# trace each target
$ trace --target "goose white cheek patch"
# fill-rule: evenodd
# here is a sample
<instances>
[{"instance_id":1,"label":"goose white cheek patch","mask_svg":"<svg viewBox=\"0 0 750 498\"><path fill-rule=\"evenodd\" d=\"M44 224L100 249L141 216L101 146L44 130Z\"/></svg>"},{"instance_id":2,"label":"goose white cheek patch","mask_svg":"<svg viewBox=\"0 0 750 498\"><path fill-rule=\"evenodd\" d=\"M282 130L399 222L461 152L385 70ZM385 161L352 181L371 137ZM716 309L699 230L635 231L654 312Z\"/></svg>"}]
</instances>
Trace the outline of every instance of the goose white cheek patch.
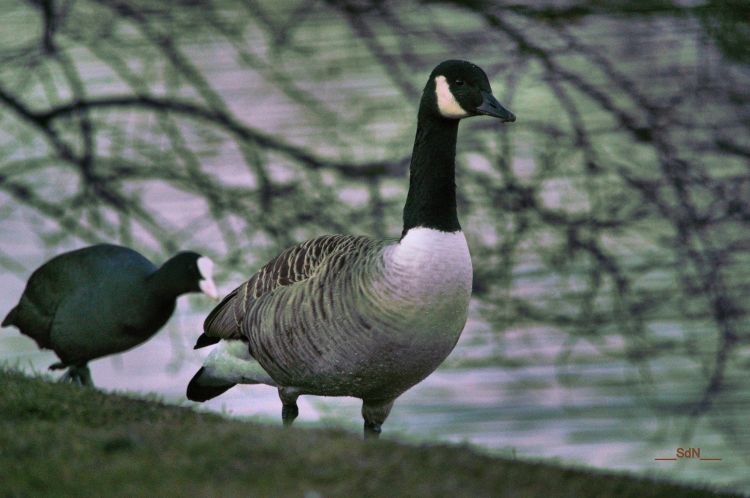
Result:
<instances>
[{"instance_id":1,"label":"goose white cheek patch","mask_svg":"<svg viewBox=\"0 0 750 498\"><path fill-rule=\"evenodd\" d=\"M218 299L218 292L213 279L213 273L214 263L210 258L203 256L198 259L197 262L198 269L202 279L199 282L199 287L203 293L214 299Z\"/></svg>"},{"instance_id":2,"label":"goose white cheek patch","mask_svg":"<svg viewBox=\"0 0 750 498\"><path fill-rule=\"evenodd\" d=\"M469 116L468 112L462 108L455 98L450 89L448 82L444 76L437 76L435 79L435 84L438 109L442 116L449 118L459 119Z\"/></svg>"}]
</instances>

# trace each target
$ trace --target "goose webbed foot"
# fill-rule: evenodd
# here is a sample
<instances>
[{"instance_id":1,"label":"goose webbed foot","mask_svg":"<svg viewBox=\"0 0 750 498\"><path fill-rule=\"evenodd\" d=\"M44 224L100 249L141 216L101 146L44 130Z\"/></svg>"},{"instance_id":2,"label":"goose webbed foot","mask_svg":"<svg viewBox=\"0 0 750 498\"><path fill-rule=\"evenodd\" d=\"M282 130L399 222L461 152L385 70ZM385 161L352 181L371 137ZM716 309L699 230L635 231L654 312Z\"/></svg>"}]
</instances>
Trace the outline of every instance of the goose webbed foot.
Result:
<instances>
[{"instance_id":1,"label":"goose webbed foot","mask_svg":"<svg viewBox=\"0 0 750 498\"><path fill-rule=\"evenodd\" d=\"M58 382L62 383L66 382L70 382L77 385L89 387L94 387L94 386L90 371L86 363L85 365L74 366L70 366L64 374L60 378ZM53 367L59 368L56 363Z\"/></svg>"},{"instance_id":2,"label":"goose webbed foot","mask_svg":"<svg viewBox=\"0 0 750 498\"><path fill-rule=\"evenodd\" d=\"M282 402L282 420L284 427L290 427L299 414L299 410L296 402L300 392L293 388L280 387L278 391L279 392L279 396Z\"/></svg>"},{"instance_id":3,"label":"goose webbed foot","mask_svg":"<svg viewBox=\"0 0 750 498\"><path fill-rule=\"evenodd\" d=\"M295 403L291 404L283 404L282 409L282 420L285 427L291 426L293 422L297 417L299 413L298 405Z\"/></svg>"},{"instance_id":4,"label":"goose webbed foot","mask_svg":"<svg viewBox=\"0 0 750 498\"><path fill-rule=\"evenodd\" d=\"M378 439L382 430L381 427L388 416L395 400L390 398L389 400L363 400L362 410L362 414L364 421L364 439Z\"/></svg>"},{"instance_id":5,"label":"goose webbed foot","mask_svg":"<svg viewBox=\"0 0 750 498\"><path fill-rule=\"evenodd\" d=\"M373 439L378 439L382 430L380 424L371 423L365 420L364 425L364 440Z\"/></svg>"}]
</instances>

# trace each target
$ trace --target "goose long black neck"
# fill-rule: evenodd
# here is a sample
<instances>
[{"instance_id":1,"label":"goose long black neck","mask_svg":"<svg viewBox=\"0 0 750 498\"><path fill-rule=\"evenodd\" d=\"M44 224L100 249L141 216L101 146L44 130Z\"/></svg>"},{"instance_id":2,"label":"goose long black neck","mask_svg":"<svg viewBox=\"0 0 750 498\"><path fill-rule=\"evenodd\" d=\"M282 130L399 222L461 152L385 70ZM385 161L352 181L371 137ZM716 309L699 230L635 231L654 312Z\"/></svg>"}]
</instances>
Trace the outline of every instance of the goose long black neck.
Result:
<instances>
[{"instance_id":1,"label":"goose long black neck","mask_svg":"<svg viewBox=\"0 0 750 498\"><path fill-rule=\"evenodd\" d=\"M415 141L410 167L410 184L403 214L403 236L413 227L425 227L447 232L455 232L461 229L457 216L455 176L455 161L458 119L447 119L432 113L420 110Z\"/></svg>"}]
</instances>

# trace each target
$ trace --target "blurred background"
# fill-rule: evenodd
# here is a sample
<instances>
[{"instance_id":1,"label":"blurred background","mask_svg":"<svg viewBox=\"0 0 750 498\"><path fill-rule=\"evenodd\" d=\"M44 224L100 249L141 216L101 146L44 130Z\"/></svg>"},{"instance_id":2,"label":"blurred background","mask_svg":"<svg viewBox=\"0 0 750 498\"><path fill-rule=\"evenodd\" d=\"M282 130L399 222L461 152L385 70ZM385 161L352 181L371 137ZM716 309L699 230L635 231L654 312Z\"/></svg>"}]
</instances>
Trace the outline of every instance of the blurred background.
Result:
<instances>
[{"instance_id":1,"label":"blurred background","mask_svg":"<svg viewBox=\"0 0 750 498\"><path fill-rule=\"evenodd\" d=\"M16 303L32 270L57 253L102 241L132 246L159 264L179 249L194 249L213 258L218 266L217 285L225 295L285 246L326 232L398 237L419 96L431 68L446 58L466 58L486 69L496 97L519 117L512 126L481 119L464 121L459 132L457 178L460 217L473 256L475 287L470 321L454 353L436 373L400 398L384 429L387 437L424 441L465 441L495 453L617 469L750 490L750 322L750 4L744 1L653 0L581 1L377 1L373 0L173 1L161 6L146 0L0 0L0 316ZM157 393L172 402L184 402L184 388L207 352L191 350L212 303L202 296L181 298L177 313L154 340L130 352L91 363L95 383L102 389ZM206 405L208 409L279 422L280 404L272 387L237 387ZM300 422L360 429L358 401L302 397ZM13 329L0 330L0 363L42 373L56 358ZM655 461L690 446L716 461Z\"/></svg>"}]
</instances>

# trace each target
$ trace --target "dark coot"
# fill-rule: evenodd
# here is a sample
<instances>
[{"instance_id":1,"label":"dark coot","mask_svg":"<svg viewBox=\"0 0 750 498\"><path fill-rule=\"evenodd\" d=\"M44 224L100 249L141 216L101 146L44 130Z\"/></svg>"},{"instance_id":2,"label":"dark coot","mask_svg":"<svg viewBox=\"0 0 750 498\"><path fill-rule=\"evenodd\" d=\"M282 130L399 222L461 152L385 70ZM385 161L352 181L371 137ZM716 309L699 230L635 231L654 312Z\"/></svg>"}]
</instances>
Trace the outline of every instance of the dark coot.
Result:
<instances>
[{"instance_id":1,"label":"dark coot","mask_svg":"<svg viewBox=\"0 0 750 498\"><path fill-rule=\"evenodd\" d=\"M87 363L91 360L130 349L148 340L165 324L174 311L177 297L185 293L201 291L214 298L218 295L212 278L213 261L194 252L180 252L159 267L134 250L116 245L100 244L61 254L42 265L31 276L17 306L13 308L2 322L2 327L14 325L24 334L35 340L39 347L53 350L61 361L52 365L51 369L69 368L61 380L67 380L86 385L92 385Z\"/></svg>"}]
</instances>

